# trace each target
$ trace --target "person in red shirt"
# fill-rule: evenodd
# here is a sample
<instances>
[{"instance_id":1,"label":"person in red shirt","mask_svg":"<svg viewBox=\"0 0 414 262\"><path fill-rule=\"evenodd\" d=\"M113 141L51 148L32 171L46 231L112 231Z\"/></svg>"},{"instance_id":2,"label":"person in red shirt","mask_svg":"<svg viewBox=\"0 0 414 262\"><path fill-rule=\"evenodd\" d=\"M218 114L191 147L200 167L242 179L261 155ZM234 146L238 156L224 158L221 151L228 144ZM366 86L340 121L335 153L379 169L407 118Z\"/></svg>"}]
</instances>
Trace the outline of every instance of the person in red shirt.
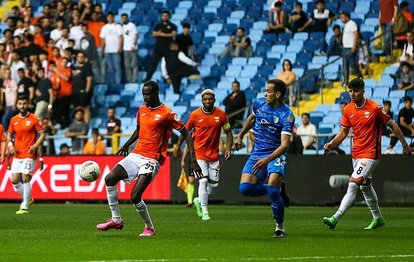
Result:
<instances>
[{"instance_id":1,"label":"person in red shirt","mask_svg":"<svg viewBox=\"0 0 414 262\"><path fill-rule=\"evenodd\" d=\"M372 175L373 171L378 164L381 156L381 147L382 125L386 124L398 138L402 142L404 154L408 155L411 154L411 149L398 126L383 109L383 107L371 100L364 97L364 82L360 77L349 82L348 88L351 99L351 103L346 106L343 111L342 122L342 127L340 131L333 140L323 146L327 151L338 146L343 140L347 138L349 131L352 127L353 133L353 146L352 150L353 166L353 172L349 180L347 192L343 198L337 212L331 217L324 217L323 221L330 229L334 229L337 223L347 210L354 202L359 188L362 191L367 205L372 213L373 219L371 223L365 229L369 230L378 228L385 225L385 221L379 209L377 195L372 185Z\"/></svg>"},{"instance_id":2,"label":"person in red shirt","mask_svg":"<svg viewBox=\"0 0 414 262\"><path fill-rule=\"evenodd\" d=\"M31 196L31 187L30 183L35 165L35 161L38 149L45 137L42 122L35 114L28 112L28 99L24 96L19 96L16 105L18 112L18 114L13 117L10 122L7 139L8 141L9 153L14 156L11 168L11 180L16 191L23 196L23 200L16 214L29 214L29 207L32 201ZM24 182L22 186L21 180Z\"/></svg>"},{"instance_id":3,"label":"person in red shirt","mask_svg":"<svg viewBox=\"0 0 414 262\"><path fill-rule=\"evenodd\" d=\"M233 137L227 114L221 109L214 106L215 100L215 95L214 91L210 89L206 89L201 93L202 101L202 106L192 112L186 125L187 128L192 134L197 161L201 168L202 172L201 176L197 177L199 179L198 198L194 198L194 204L197 209L197 215L204 220L210 220L208 209L208 195L218 186L220 169L219 162L219 149L221 129L225 130L227 137L227 144L224 156L227 161L231 158L231 149L233 142ZM184 136L180 136L176 146L174 148L174 156L177 157L180 155L180 149L181 145L184 140ZM193 182L194 178L190 176L189 180Z\"/></svg>"},{"instance_id":4,"label":"person in red shirt","mask_svg":"<svg viewBox=\"0 0 414 262\"><path fill-rule=\"evenodd\" d=\"M167 157L167 150L168 142L172 134L172 129L178 130L186 139L190 151L191 159L191 168L198 176L201 171L196 159L193 145L193 141L183 123L178 117L170 108L160 101L159 94L159 85L154 81L147 81L142 88L142 93L145 104L138 109L137 116L137 128L129 139L119 150L116 154L123 155L129 155L117 164L105 178L105 182L108 202L112 214L112 218L103 223L97 225L96 229L104 231L111 229L115 229L119 230L123 228L123 221L120 214L118 199L117 183L122 180L128 183L137 178L137 180L131 193L131 200L136 210L145 222L145 229L139 236L144 237L155 236L155 230L146 205L142 199L142 195L152 180L157 174ZM128 154L128 148L136 141L136 145L130 154Z\"/></svg>"},{"instance_id":5,"label":"person in red shirt","mask_svg":"<svg viewBox=\"0 0 414 262\"><path fill-rule=\"evenodd\" d=\"M384 34L384 43L385 45L384 52L386 56L386 62L389 63L394 61L392 54L393 36L392 28L393 28L398 12L398 0L379 0L379 11L378 22L381 27ZM388 31L392 31L388 33Z\"/></svg>"}]
</instances>

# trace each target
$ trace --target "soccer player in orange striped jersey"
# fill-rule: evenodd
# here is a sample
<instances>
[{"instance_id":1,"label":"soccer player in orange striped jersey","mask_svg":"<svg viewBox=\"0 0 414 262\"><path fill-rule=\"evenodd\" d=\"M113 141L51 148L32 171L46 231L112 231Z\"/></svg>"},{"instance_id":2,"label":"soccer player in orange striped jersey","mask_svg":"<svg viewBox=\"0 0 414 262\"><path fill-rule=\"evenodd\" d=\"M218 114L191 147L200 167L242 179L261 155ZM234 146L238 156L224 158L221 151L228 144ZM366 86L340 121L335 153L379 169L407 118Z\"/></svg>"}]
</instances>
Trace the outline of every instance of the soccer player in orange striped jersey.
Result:
<instances>
[{"instance_id":1,"label":"soccer player in orange striped jersey","mask_svg":"<svg viewBox=\"0 0 414 262\"><path fill-rule=\"evenodd\" d=\"M226 132L227 140L227 146L224 156L226 160L231 159L231 149L233 142L233 137L230 125L226 113L221 109L214 106L215 100L215 95L214 91L210 89L206 89L201 93L202 101L202 106L192 112L186 125L187 129L192 133L197 161L201 168L202 172L201 176L197 177L199 179L198 198L193 199L196 207L198 216L205 220L210 220L208 209L208 195L218 186L220 166L219 165L219 148L221 128ZM179 150L184 139L181 135L174 149L174 156L178 157L180 154ZM193 183L194 179L193 177L189 179Z\"/></svg>"},{"instance_id":2,"label":"soccer player in orange striped jersey","mask_svg":"<svg viewBox=\"0 0 414 262\"><path fill-rule=\"evenodd\" d=\"M155 230L146 205L142 199L142 195L152 180L157 174L167 157L167 151L168 141L171 137L173 128L177 130L185 137L190 151L192 172L201 173L200 167L197 163L194 151L193 141L183 123L171 109L160 101L159 96L159 85L154 81L147 81L142 88L142 93L145 104L138 109L137 116L137 128L129 139L119 150L117 154L128 156L120 161L105 178L108 203L112 214L112 218L103 223L97 225L96 229L104 231L111 229L115 229L119 230L123 228L123 221L120 214L118 199L117 183L122 180L128 183L137 178L137 180L131 193L131 200L135 208L145 223L145 230L139 235L142 237L150 237L155 235ZM132 152L128 155L128 148L136 141L138 142Z\"/></svg>"},{"instance_id":3,"label":"soccer player in orange striped jersey","mask_svg":"<svg viewBox=\"0 0 414 262\"><path fill-rule=\"evenodd\" d=\"M382 125L385 124L389 127L402 143L404 154L408 155L411 153L411 149L405 139L399 127L386 113L380 105L371 100L364 97L364 83L362 79L357 78L349 82L348 89L351 98L351 102L344 108L342 120L342 127L340 131L333 140L324 145L324 149L329 150L339 145L343 140L347 138L349 131L352 127L354 136L353 141L352 155L353 161L353 172L349 180L347 192L343 198L337 212L331 217L324 217L323 221L330 229L334 229L338 221L345 213L355 200L359 188L364 195L365 201L371 212L373 217L372 221L365 229L369 230L378 228L385 225L385 221L381 214L378 204L377 194L372 186L372 175L373 171L378 164L381 154L381 145Z\"/></svg>"},{"instance_id":4,"label":"soccer player in orange striped jersey","mask_svg":"<svg viewBox=\"0 0 414 262\"><path fill-rule=\"evenodd\" d=\"M32 201L31 196L31 187L30 183L35 165L35 161L38 149L41 145L45 137L42 122L36 115L28 111L28 98L24 96L17 97L16 107L19 113L12 118L8 130L8 141L9 153L14 156L11 168L11 180L16 191L22 195L23 199L19 209L15 214L29 214L29 207ZM21 180L24 182L22 186Z\"/></svg>"}]
</instances>

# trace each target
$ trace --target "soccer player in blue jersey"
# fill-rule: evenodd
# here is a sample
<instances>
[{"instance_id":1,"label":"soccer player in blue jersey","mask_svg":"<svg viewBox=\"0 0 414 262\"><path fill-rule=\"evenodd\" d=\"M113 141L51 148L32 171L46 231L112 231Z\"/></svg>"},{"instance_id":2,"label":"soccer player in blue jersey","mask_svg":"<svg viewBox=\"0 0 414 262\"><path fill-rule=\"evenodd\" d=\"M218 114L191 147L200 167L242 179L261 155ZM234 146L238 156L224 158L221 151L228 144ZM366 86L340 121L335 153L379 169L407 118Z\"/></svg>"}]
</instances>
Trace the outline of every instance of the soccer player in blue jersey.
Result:
<instances>
[{"instance_id":1,"label":"soccer player in blue jersey","mask_svg":"<svg viewBox=\"0 0 414 262\"><path fill-rule=\"evenodd\" d=\"M284 219L284 203L281 197L281 185L285 172L287 160L287 151L290 141L292 129L295 119L293 114L287 105L283 102L286 91L286 86L284 82L280 80L275 79L267 81L264 98L257 99L253 105L252 112L247 119L235 142L236 149L240 148L244 136L252 127L255 134L255 143L250 157L247 161L243 169L239 189L242 195L255 197L268 194L271 204L272 211L276 226L274 234L274 238L281 238L285 237Z\"/></svg>"}]
</instances>

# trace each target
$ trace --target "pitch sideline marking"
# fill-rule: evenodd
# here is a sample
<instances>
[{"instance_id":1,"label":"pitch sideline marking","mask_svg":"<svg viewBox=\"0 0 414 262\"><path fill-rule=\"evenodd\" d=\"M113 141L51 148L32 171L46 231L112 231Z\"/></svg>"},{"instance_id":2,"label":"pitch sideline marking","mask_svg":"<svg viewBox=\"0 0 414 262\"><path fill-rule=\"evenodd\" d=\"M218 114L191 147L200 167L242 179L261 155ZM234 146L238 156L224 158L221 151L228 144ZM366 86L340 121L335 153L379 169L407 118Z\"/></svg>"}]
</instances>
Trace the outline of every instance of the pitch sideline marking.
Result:
<instances>
[{"instance_id":1,"label":"pitch sideline marking","mask_svg":"<svg viewBox=\"0 0 414 262\"><path fill-rule=\"evenodd\" d=\"M350 256L314 256L292 257L266 258L238 258L239 260L248 261L263 261L261 260L270 261L278 261L301 260L321 260L344 259L367 259L390 258L414 258L414 254L401 254L397 255L372 255ZM216 258L212 259L206 258L199 258L197 259L149 259L127 260L90 260L87 262L162 262L185 261L208 261L212 260L219 261L226 261L230 259L224 259Z\"/></svg>"}]
</instances>

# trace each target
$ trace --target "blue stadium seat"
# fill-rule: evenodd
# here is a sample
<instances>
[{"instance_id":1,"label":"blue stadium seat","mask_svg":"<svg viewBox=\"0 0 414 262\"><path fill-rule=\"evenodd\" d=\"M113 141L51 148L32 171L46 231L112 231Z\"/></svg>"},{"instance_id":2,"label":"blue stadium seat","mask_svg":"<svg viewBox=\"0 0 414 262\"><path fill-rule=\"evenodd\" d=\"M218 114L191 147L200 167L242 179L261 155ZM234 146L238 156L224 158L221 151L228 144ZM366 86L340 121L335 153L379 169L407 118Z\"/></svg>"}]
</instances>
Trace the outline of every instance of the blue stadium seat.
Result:
<instances>
[{"instance_id":1,"label":"blue stadium seat","mask_svg":"<svg viewBox=\"0 0 414 262\"><path fill-rule=\"evenodd\" d=\"M374 87L373 97L376 97L387 98L389 93L389 88L387 87L376 87L375 89Z\"/></svg>"}]
</instances>

